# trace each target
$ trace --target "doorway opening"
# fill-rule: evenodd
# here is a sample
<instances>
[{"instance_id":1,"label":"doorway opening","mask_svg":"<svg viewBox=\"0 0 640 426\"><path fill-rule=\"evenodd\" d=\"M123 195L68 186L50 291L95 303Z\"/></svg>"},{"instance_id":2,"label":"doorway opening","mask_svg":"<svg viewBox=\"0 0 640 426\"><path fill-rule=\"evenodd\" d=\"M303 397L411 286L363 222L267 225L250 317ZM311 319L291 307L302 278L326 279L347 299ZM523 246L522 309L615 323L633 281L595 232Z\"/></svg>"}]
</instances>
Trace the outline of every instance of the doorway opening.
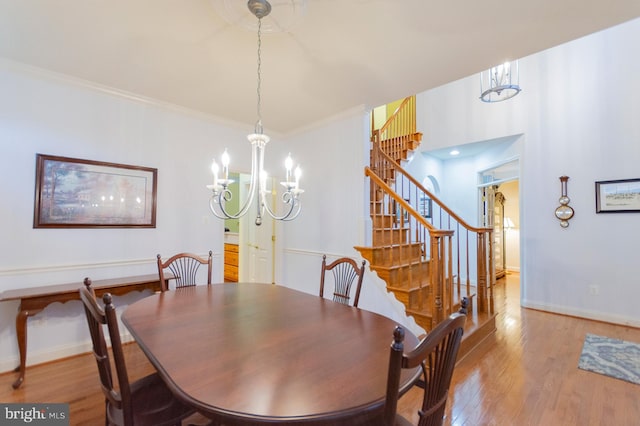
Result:
<instances>
[{"instance_id":1,"label":"doorway opening","mask_svg":"<svg viewBox=\"0 0 640 426\"><path fill-rule=\"evenodd\" d=\"M261 226L255 226L255 221L258 205L252 207L249 212L239 219L225 219L224 280L230 282L251 282L274 283L275 279L274 271L275 253L275 221L269 216L264 217ZM232 193L238 195L227 204L230 212L237 212L247 199L250 183L250 175L243 173L230 173L230 178L235 181L230 186ZM275 182L274 178L270 177L270 186L272 189Z\"/></svg>"},{"instance_id":2,"label":"doorway opening","mask_svg":"<svg viewBox=\"0 0 640 426\"><path fill-rule=\"evenodd\" d=\"M479 179L480 218L479 223L494 230L493 237L495 278L500 279L511 273L520 273L520 229L519 164L518 160L512 160L480 172Z\"/></svg>"}]
</instances>

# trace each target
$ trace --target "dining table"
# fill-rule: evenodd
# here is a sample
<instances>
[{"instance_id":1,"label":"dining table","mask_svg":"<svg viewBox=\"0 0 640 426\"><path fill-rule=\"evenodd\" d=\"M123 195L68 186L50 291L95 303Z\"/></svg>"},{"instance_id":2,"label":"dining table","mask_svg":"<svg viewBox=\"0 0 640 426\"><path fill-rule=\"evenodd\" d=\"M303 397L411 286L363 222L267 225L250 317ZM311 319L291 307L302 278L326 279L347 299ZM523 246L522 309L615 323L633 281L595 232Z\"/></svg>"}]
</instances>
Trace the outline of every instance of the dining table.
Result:
<instances>
[{"instance_id":1,"label":"dining table","mask_svg":"<svg viewBox=\"0 0 640 426\"><path fill-rule=\"evenodd\" d=\"M390 347L397 322L380 314L346 305L282 285L240 282L193 286L154 294L127 306L121 316L122 321L175 396L218 424L231 425L372 425L379 422L384 411ZM419 370L403 370L399 392L404 393L418 380ZM418 343L418 339L406 329L405 347L412 347Z\"/></svg>"}]
</instances>

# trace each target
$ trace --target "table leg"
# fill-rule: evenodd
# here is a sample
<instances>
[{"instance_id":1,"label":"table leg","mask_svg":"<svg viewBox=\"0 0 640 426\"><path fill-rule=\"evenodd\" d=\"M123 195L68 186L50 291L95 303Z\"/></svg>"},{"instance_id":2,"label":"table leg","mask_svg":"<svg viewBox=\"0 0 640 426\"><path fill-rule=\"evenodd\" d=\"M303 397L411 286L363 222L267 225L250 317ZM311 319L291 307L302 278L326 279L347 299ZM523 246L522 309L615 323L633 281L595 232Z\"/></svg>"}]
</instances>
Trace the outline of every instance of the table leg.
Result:
<instances>
[{"instance_id":1,"label":"table leg","mask_svg":"<svg viewBox=\"0 0 640 426\"><path fill-rule=\"evenodd\" d=\"M14 370L19 372L19 376L12 385L15 390L23 384L26 368L26 355L27 333L26 325L28 316L30 316L28 311L20 309L16 318L16 329L20 360L20 365Z\"/></svg>"}]
</instances>

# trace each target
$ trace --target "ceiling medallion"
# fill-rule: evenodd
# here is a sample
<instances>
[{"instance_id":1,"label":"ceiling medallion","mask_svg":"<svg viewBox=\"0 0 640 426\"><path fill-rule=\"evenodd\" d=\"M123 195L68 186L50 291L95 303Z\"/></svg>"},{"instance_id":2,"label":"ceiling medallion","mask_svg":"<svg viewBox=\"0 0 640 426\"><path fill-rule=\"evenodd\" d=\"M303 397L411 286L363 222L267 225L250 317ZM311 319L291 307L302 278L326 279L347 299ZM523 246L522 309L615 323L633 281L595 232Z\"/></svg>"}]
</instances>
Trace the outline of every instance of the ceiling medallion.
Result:
<instances>
[{"instance_id":1,"label":"ceiling medallion","mask_svg":"<svg viewBox=\"0 0 640 426\"><path fill-rule=\"evenodd\" d=\"M258 24L255 18L257 17L262 20L262 33L270 33L286 32L295 26L295 25L306 12L307 0L272 0L268 1L254 0L250 0L246 3L241 0L210 0L213 8L225 21L234 26L237 26L255 32ZM269 9L262 17L258 15L263 13L262 9L265 3L269 5Z\"/></svg>"}]
</instances>

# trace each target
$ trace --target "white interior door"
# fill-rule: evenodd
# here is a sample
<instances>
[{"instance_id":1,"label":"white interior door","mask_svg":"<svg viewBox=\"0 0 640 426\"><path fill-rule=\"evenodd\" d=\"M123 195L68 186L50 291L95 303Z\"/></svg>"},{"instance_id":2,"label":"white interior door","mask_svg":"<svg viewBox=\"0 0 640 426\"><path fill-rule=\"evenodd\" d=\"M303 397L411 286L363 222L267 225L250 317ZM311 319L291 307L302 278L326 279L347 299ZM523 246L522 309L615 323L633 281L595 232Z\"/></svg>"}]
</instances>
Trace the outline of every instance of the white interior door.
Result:
<instances>
[{"instance_id":1,"label":"white interior door","mask_svg":"<svg viewBox=\"0 0 640 426\"><path fill-rule=\"evenodd\" d=\"M239 272L239 282L250 282L273 283L274 279L273 269L274 259L274 241L275 221L268 215L264 216L260 226L255 225L257 210L256 200L254 200L254 204L246 215L240 219L239 246L239 255L240 259ZM241 202L245 201L249 188L249 175L240 174L240 186L242 189Z\"/></svg>"}]
</instances>

